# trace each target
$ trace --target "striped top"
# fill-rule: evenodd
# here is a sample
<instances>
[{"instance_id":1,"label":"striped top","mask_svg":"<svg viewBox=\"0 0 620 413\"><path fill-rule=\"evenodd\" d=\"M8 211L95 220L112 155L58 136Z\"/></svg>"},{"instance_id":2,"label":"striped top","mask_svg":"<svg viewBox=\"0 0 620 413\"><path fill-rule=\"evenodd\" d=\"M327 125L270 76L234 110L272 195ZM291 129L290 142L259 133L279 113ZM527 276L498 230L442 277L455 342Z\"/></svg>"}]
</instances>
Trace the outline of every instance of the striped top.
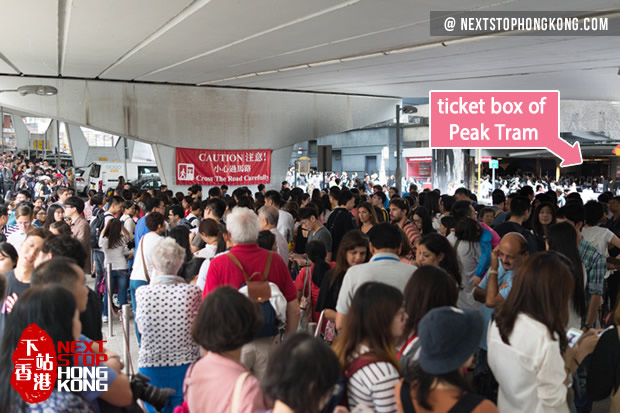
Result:
<instances>
[{"instance_id":1,"label":"striped top","mask_svg":"<svg viewBox=\"0 0 620 413\"><path fill-rule=\"evenodd\" d=\"M394 394L394 389L399 379L399 372L391 363L382 361L367 365L355 372L349 380L347 384L348 404L353 411L360 403L366 406L373 411L379 413L390 413L398 411ZM369 349L362 345L358 354L366 353Z\"/></svg>"}]
</instances>

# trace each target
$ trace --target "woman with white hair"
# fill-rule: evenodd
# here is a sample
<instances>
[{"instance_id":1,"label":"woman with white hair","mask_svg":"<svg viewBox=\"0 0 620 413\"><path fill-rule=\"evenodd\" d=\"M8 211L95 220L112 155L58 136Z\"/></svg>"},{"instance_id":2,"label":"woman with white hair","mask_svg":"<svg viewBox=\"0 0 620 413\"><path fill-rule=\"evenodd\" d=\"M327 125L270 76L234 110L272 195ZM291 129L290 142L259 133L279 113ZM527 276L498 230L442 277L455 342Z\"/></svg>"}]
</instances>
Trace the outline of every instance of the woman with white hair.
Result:
<instances>
[{"instance_id":1,"label":"woman with white hair","mask_svg":"<svg viewBox=\"0 0 620 413\"><path fill-rule=\"evenodd\" d=\"M183 403L183 381L188 367L200 357L199 347L192 338L191 329L201 303L201 291L198 286L187 284L183 278L177 275L184 261L185 253L184 249L178 245L174 239L168 237L160 240L152 250L153 277L150 284L136 289L137 306L135 319L142 338L138 359L139 372L151 379L151 385L161 388L170 388L175 390L162 412L172 412L175 407ZM146 404L147 412L156 412L151 406Z\"/></svg>"}]
</instances>

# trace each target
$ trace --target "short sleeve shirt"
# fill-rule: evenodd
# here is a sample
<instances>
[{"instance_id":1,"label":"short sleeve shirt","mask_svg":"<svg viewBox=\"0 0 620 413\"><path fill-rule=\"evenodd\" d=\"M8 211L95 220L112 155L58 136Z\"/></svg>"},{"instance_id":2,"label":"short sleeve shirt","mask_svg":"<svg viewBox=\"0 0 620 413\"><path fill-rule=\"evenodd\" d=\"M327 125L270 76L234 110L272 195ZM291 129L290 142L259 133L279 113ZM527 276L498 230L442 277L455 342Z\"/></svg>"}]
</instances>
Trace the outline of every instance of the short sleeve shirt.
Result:
<instances>
[{"instance_id":1,"label":"short sleeve shirt","mask_svg":"<svg viewBox=\"0 0 620 413\"><path fill-rule=\"evenodd\" d=\"M322 226L315 232L309 232L308 237L308 242L315 240L321 241L324 245L327 251L332 251L332 238L330 233L328 229Z\"/></svg>"}]
</instances>

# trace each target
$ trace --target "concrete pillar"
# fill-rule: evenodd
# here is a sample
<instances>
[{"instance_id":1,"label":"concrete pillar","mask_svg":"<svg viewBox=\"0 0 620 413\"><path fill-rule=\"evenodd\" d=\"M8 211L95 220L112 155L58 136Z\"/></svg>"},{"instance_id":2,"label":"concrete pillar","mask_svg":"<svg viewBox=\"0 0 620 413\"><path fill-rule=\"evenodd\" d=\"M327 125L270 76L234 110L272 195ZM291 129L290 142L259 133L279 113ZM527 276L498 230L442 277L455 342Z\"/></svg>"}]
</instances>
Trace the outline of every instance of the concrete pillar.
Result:
<instances>
[{"instance_id":1,"label":"concrete pillar","mask_svg":"<svg viewBox=\"0 0 620 413\"><path fill-rule=\"evenodd\" d=\"M433 188L439 188L442 194L447 193L452 195L456 189L462 186L467 186L465 170L465 162L469 162L465 151L460 149L438 149L433 151Z\"/></svg>"}]
</instances>

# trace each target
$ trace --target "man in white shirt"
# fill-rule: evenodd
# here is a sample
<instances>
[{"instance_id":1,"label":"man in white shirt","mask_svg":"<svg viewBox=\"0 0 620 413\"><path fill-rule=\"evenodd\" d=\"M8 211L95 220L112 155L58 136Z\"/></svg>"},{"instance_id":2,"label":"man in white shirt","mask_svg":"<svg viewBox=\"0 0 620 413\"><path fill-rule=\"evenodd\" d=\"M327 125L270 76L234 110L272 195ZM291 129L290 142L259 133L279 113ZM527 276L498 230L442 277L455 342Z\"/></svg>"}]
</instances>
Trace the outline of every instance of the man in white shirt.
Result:
<instances>
[{"instance_id":1,"label":"man in white shirt","mask_svg":"<svg viewBox=\"0 0 620 413\"><path fill-rule=\"evenodd\" d=\"M155 246L165 232L166 226L164 216L158 212L151 212L146 218L145 223L150 232L146 234L140 239L139 243L136 247L134 262L130 278L130 288L132 303L132 307L135 315L136 307L136 297L135 292L141 286L149 284L153 275L152 252ZM136 331L138 338L140 342L139 334L136 326Z\"/></svg>"},{"instance_id":2,"label":"man in white shirt","mask_svg":"<svg viewBox=\"0 0 620 413\"><path fill-rule=\"evenodd\" d=\"M337 329L342 327L353 297L357 289L363 284L370 281L381 282L396 287L402 292L417 267L409 264L401 263L398 255L400 251L403 234L399 227L390 223L381 223L374 226L368 233L370 244L370 251L372 255L370 262L350 267L345 274L336 307L337 314L336 323Z\"/></svg>"},{"instance_id":3,"label":"man in white shirt","mask_svg":"<svg viewBox=\"0 0 620 413\"><path fill-rule=\"evenodd\" d=\"M289 255L288 244L282 234L277 230L277 226L279 218L278 210L274 207L264 205L259 211L259 215L260 231L267 230L274 234L276 240L277 250L278 253L284 261L284 262L288 264Z\"/></svg>"},{"instance_id":4,"label":"man in white shirt","mask_svg":"<svg viewBox=\"0 0 620 413\"><path fill-rule=\"evenodd\" d=\"M265 195L265 205L274 207L278 209L279 214L279 218L278 222L277 229L284 237L287 242L291 242L293 240L294 232L294 220L292 216L289 212L281 210L281 196L279 192L275 190L269 190Z\"/></svg>"}]
</instances>

